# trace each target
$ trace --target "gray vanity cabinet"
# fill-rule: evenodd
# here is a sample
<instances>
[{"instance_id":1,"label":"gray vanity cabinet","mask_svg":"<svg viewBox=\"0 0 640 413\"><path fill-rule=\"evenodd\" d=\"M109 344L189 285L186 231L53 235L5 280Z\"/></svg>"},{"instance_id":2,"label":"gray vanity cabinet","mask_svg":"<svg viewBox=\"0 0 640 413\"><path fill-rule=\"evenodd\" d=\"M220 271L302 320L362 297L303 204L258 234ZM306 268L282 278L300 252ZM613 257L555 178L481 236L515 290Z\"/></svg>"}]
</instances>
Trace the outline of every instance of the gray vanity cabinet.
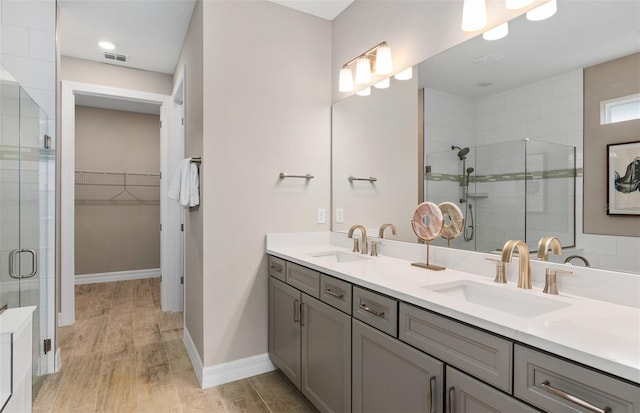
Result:
<instances>
[{"instance_id":1,"label":"gray vanity cabinet","mask_svg":"<svg viewBox=\"0 0 640 413\"><path fill-rule=\"evenodd\" d=\"M497 413L534 413L539 411L519 401L453 368L447 365L446 372L446 390L445 394L446 400L445 404L446 408L446 413Z\"/></svg>"},{"instance_id":2,"label":"gray vanity cabinet","mask_svg":"<svg viewBox=\"0 0 640 413\"><path fill-rule=\"evenodd\" d=\"M302 364L301 391L321 412L351 412L351 317L312 297L302 294L302 311L301 318L302 330Z\"/></svg>"},{"instance_id":3,"label":"gray vanity cabinet","mask_svg":"<svg viewBox=\"0 0 640 413\"><path fill-rule=\"evenodd\" d=\"M332 307L272 277L269 277L269 355L272 361L307 398L322 412L335 412L346 413L351 411L351 317Z\"/></svg>"},{"instance_id":4,"label":"gray vanity cabinet","mask_svg":"<svg viewBox=\"0 0 640 413\"><path fill-rule=\"evenodd\" d=\"M386 413L442 412L443 376L443 363L353 318L352 338L353 376L353 412Z\"/></svg>"},{"instance_id":5,"label":"gray vanity cabinet","mask_svg":"<svg viewBox=\"0 0 640 413\"><path fill-rule=\"evenodd\" d=\"M299 318L300 291L269 276L268 342L269 357L272 361L288 378L296 387L300 388L301 358L301 329Z\"/></svg>"}]
</instances>

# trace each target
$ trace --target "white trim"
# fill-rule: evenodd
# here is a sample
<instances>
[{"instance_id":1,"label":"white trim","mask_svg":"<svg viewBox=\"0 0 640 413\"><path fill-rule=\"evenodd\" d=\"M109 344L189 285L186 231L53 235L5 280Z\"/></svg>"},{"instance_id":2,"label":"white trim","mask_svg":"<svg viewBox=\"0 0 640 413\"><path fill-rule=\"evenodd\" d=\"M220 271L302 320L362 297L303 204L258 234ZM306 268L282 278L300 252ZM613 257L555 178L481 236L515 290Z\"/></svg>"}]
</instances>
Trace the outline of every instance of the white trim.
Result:
<instances>
[{"instance_id":1,"label":"white trim","mask_svg":"<svg viewBox=\"0 0 640 413\"><path fill-rule=\"evenodd\" d=\"M183 341L188 354L190 358L199 383L202 388L203 378L203 364L193 341L185 325L184 330L184 336Z\"/></svg>"},{"instance_id":2,"label":"white trim","mask_svg":"<svg viewBox=\"0 0 640 413\"><path fill-rule=\"evenodd\" d=\"M275 370L276 368L269 358L267 353L257 355L220 364L203 368L201 385L203 389L227 383L260 374Z\"/></svg>"},{"instance_id":3,"label":"white trim","mask_svg":"<svg viewBox=\"0 0 640 413\"><path fill-rule=\"evenodd\" d=\"M171 96L153 93L68 81L61 81L61 134L64 138L60 153L61 176L60 199L61 222L60 227L61 245L60 249L61 267L61 278L59 326L70 325L75 321L75 295L74 220L75 206L74 193L75 149L75 94L112 97L120 99L152 103L167 107L171 100ZM168 122L164 117L167 111L161 111L161 121ZM161 128L161 140L166 132L169 128Z\"/></svg>"},{"instance_id":4,"label":"white trim","mask_svg":"<svg viewBox=\"0 0 640 413\"><path fill-rule=\"evenodd\" d=\"M78 275L75 276L75 285L121 281L141 279L161 277L161 271L159 267L154 269L146 269L103 273L98 273Z\"/></svg>"},{"instance_id":5,"label":"white trim","mask_svg":"<svg viewBox=\"0 0 640 413\"><path fill-rule=\"evenodd\" d=\"M190 358L199 382L202 388L212 387L242 379L275 370L276 366L271 361L267 353L261 354L216 365L203 368L203 364L187 329L185 327L183 340L188 354Z\"/></svg>"}]
</instances>

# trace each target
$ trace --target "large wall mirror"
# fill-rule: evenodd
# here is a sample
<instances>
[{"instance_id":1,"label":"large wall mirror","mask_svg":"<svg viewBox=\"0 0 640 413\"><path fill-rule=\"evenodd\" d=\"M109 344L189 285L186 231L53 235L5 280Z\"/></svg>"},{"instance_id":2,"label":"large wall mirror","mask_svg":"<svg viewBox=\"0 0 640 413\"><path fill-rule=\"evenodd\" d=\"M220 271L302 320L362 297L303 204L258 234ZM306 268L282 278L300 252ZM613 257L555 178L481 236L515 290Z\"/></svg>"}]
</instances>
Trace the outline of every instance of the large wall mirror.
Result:
<instances>
[{"instance_id":1,"label":"large wall mirror","mask_svg":"<svg viewBox=\"0 0 640 413\"><path fill-rule=\"evenodd\" d=\"M468 250L491 251L498 249L509 239L523 239L534 251L540 237L553 235L560 239L564 247L588 258L594 267L640 273L640 261L637 257L639 238L591 235L582 233L583 75L584 68L640 52L640 2L630 1L582 1L560 2L557 14L545 21L533 22L522 16L509 22L509 36L490 42L478 36L428 59L414 67L414 79L407 81L392 80L389 89L373 89L370 96L351 96L335 104L333 110L332 174L333 231L346 231L352 224L363 224L374 236L383 223L393 223L398 233L390 238L417 243L410 224L413 210L421 200L455 202L465 216L465 231L449 246ZM376 180L348 180L349 176ZM433 245L447 245L447 240L439 240Z\"/></svg>"}]
</instances>

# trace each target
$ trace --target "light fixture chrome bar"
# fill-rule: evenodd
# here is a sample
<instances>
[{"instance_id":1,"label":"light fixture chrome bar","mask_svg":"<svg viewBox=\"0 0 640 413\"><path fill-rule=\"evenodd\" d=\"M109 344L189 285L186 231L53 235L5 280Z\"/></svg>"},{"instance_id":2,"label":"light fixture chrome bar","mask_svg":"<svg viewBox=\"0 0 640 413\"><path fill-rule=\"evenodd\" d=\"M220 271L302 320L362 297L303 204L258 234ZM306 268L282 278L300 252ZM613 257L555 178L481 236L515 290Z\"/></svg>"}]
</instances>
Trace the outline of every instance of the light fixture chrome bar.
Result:
<instances>
[{"instance_id":1,"label":"light fixture chrome bar","mask_svg":"<svg viewBox=\"0 0 640 413\"><path fill-rule=\"evenodd\" d=\"M290 178L300 178L309 180L314 178L314 175L312 175L308 173L304 175L299 175L289 174L282 172L279 174L279 178L281 179Z\"/></svg>"},{"instance_id":2,"label":"light fixture chrome bar","mask_svg":"<svg viewBox=\"0 0 640 413\"><path fill-rule=\"evenodd\" d=\"M348 178L349 182L358 181L367 181L372 183L377 181L377 178L375 177L361 178L350 176Z\"/></svg>"}]
</instances>

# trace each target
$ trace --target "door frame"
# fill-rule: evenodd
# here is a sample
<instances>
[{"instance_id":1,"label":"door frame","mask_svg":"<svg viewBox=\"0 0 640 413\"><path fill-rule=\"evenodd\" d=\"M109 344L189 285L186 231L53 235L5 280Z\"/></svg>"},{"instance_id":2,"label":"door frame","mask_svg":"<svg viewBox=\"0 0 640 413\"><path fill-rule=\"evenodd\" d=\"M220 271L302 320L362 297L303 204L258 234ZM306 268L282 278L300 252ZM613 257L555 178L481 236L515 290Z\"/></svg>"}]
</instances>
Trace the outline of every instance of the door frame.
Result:
<instances>
[{"instance_id":1,"label":"door frame","mask_svg":"<svg viewBox=\"0 0 640 413\"><path fill-rule=\"evenodd\" d=\"M75 236L74 232L75 200L75 105L76 95L83 95L100 96L148 103L160 105L160 118L161 122L160 135L161 143L166 142L170 128L170 108L171 96L160 94L71 81L61 81L61 129L60 172L61 176L60 183L60 220L61 245L60 254L61 266L60 289L60 312L58 316L58 326L74 324L75 318L75 265L74 254ZM162 160L167 158L161 154L160 175L165 178L166 164ZM161 212L161 224L167 224L163 220ZM163 288L168 288L168 284L164 283ZM164 241L161 235L161 246Z\"/></svg>"}]
</instances>

